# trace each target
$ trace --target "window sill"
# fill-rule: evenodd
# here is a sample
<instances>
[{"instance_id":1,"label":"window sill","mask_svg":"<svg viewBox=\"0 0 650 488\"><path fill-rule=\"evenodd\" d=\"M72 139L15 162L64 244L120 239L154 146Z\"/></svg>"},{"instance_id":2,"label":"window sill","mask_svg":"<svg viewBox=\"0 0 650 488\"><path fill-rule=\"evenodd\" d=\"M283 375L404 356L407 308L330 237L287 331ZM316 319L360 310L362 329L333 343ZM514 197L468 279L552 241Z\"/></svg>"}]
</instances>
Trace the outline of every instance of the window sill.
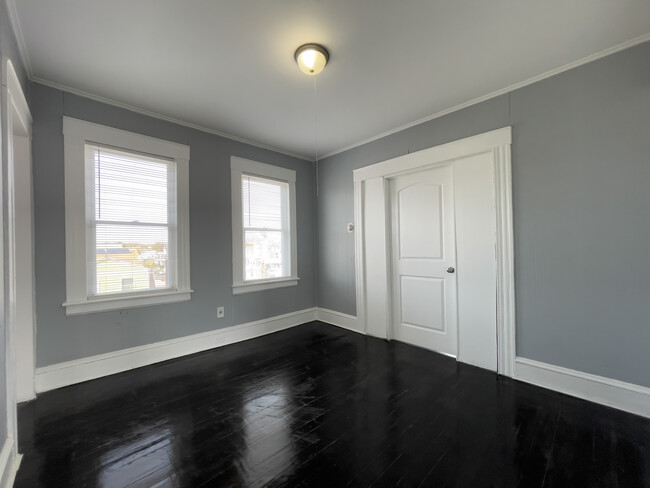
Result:
<instances>
[{"instance_id":1,"label":"window sill","mask_svg":"<svg viewBox=\"0 0 650 488\"><path fill-rule=\"evenodd\" d=\"M265 290L283 287L295 286L298 284L299 278L295 277L290 277L286 278L251 282L240 284L233 284L233 295L235 295Z\"/></svg>"},{"instance_id":2,"label":"window sill","mask_svg":"<svg viewBox=\"0 0 650 488\"><path fill-rule=\"evenodd\" d=\"M63 303L67 316L84 314L148 306L161 304L172 303L190 300L193 290L186 290L184 291L172 291L148 294L140 294L132 296L123 296L97 298L80 301L72 301Z\"/></svg>"}]
</instances>

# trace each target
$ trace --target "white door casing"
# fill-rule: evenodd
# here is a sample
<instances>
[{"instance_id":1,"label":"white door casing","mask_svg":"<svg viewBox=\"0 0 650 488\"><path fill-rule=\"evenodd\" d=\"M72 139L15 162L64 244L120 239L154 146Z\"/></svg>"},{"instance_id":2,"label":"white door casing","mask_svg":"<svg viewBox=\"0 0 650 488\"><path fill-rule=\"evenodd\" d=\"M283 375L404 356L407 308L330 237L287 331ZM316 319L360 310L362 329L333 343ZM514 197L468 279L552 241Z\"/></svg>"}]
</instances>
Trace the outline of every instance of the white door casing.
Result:
<instances>
[{"instance_id":1,"label":"white door casing","mask_svg":"<svg viewBox=\"0 0 650 488\"><path fill-rule=\"evenodd\" d=\"M425 171L398 176L389 180L391 216L392 312L392 338L453 356L457 356L457 335L456 264L453 168L452 164L444 164Z\"/></svg>"},{"instance_id":2,"label":"white door casing","mask_svg":"<svg viewBox=\"0 0 650 488\"><path fill-rule=\"evenodd\" d=\"M367 334L392 339L393 296L392 287L390 186L389 181L401 175L424 170L446 163L455 163L455 175L470 174L472 170L481 167L485 177L489 172L492 182L487 191L484 185L476 197L463 208L472 216L478 206L489 208L491 204L484 199L492 199L492 230L487 226L466 233L469 237L474 231L482 244L478 252L484 254L493 250L485 245L490 237L495 256L492 267L484 267L488 277L492 276L493 303L496 308L496 337L497 373L509 376L514 376L515 340L514 280L514 259L512 221L511 164L510 159L511 127L500 129L410 154L354 170L355 237L357 304L357 315L361 330ZM460 332L459 360L494 369L490 354L473 361L469 359L480 348L481 337L466 333L464 342ZM456 191L473 192L472 179L467 177L462 186L459 179L455 183ZM469 256L467 249L459 245L457 260ZM478 287L470 287L469 296L477 293ZM464 315L466 322L472 323L472 317ZM458 318L463 324L463 315ZM470 245L469 251L476 252Z\"/></svg>"},{"instance_id":3,"label":"white door casing","mask_svg":"<svg viewBox=\"0 0 650 488\"><path fill-rule=\"evenodd\" d=\"M34 398L34 320L33 213L31 182L31 115L17 76L10 60L5 57L2 61L3 68L2 91L2 151L3 173L3 269L3 290L4 304L3 317L5 328L6 361L7 441L11 443L11 455L17 460L17 434L16 409L17 401Z\"/></svg>"},{"instance_id":4,"label":"white door casing","mask_svg":"<svg viewBox=\"0 0 650 488\"><path fill-rule=\"evenodd\" d=\"M16 294L15 312L16 334L16 383L17 399L19 403L35 398L34 380L35 364L34 338L35 334L35 310L33 224L33 202L31 152L31 139L27 136L14 132L13 141L14 171L14 185L16 190L14 194L15 229L15 267L16 271L15 280Z\"/></svg>"},{"instance_id":5,"label":"white door casing","mask_svg":"<svg viewBox=\"0 0 650 488\"><path fill-rule=\"evenodd\" d=\"M458 360L495 371L498 365L497 326L496 226L495 173L493 151L490 151L454 160L455 195L456 254L458 289L459 351Z\"/></svg>"}]
</instances>

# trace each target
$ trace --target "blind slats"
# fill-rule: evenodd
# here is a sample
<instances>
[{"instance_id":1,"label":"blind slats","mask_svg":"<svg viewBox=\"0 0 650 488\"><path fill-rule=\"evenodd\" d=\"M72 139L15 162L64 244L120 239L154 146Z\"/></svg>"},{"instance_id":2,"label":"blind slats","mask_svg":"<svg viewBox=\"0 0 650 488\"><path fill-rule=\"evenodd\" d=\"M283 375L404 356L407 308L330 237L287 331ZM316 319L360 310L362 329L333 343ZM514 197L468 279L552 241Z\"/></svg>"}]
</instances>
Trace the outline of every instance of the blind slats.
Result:
<instances>
[{"instance_id":1,"label":"blind slats","mask_svg":"<svg viewBox=\"0 0 650 488\"><path fill-rule=\"evenodd\" d=\"M273 229L282 229L282 190L286 183L270 181L245 175L242 178L243 224L245 228L249 227Z\"/></svg>"},{"instance_id":2,"label":"blind slats","mask_svg":"<svg viewBox=\"0 0 650 488\"><path fill-rule=\"evenodd\" d=\"M171 163L164 161L157 161L98 147L92 151L94 163L95 197L95 220L130 221L136 221L167 224L168 218L168 188L170 168Z\"/></svg>"},{"instance_id":3,"label":"blind slats","mask_svg":"<svg viewBox=\"0 0 650 488\"><path fill-rule=\"evenodd\" d=\"M287 219L285 215L287 207L288 183L246 175L242 175L242 201L245 256L245 280L257 280L277 278L286 276L287 267L283 250L287 247L286 236Z\"/></svg>"},{"instance_id":4,"label":"blind slats","mask_svg":"<svg viewBox=\"0 0 650 488\"><path fill-rule=\"evenodd\" d=\"M88 249L88 269L92 271L94 284L93 293L97 295L169 288L171 283L169 242L171 225L175 222L175 167L173 162L121 151L116 149L87 145L87 174L92 177L92 191L86 193L90 208L88 224L92 239L87 240L91 246L94 242L94 249Z\"/></svg>"}]
</instances>

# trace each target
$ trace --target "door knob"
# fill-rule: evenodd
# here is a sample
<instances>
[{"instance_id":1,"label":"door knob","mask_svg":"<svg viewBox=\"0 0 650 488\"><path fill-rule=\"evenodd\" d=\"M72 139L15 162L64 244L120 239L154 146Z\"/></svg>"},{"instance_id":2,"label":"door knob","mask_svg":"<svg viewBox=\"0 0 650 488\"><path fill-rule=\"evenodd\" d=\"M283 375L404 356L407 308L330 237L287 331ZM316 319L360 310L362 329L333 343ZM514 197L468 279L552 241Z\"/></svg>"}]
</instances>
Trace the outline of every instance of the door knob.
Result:
<instances>
[{"instance_id":1,"label":"door knob","mask_svg":"<svg viewBox=\"0 0 650 488\"><path fill-rule=\"evenodd\" d=\"M455 268L453 267L449 267L448 269L447 267L447 272L450 273L450 274L455 272Z\"/></svg>"}]
</instances>

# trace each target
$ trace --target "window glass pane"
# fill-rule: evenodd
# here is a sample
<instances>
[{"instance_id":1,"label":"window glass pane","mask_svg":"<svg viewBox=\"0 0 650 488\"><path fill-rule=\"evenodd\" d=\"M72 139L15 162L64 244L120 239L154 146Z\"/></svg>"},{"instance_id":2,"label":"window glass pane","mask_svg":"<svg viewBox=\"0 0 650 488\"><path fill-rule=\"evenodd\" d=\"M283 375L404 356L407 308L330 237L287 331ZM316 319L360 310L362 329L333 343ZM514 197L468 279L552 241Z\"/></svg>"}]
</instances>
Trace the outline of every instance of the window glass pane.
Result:
<instances>
[{"instance_id":1,"label":"window glass pane","mask_svg":"<svg viewBox=\"0 0 650 488\"><path fill-rule=\"evenodd\" d=\"M97 148L93 152L94 161L95 215L95 220L115 221L143 222L164 224L168 223L168 170L171 163L111 149Z\"/></svg>"},{"instance_id":2,"label":"window glass pane","mask_svg":"<svg viewBox=\"0 0 650 488\"><path fill-rule=\"evenodd\" d=\"M283 277L282 235L282 231L253 231L245 230L245 280L255 280L276 278Z\"/></svg>"},{"instance_id":3,"label":"window glass pane","mask_svg":"<svg viewBox=\"0 0 650 488\"><path fill-rule=\"evenodd\" d=\"M242 175L242 182L243 227L274 229L282 230L282 201L283 187L287 187L286 183L278 182L253 177L246 175Z\"/></svg>"},{"instance_id":4,"label":"window glass pane","mask_svg":"<svg viewBox=\"0 0 650 488\"><path fill-rule=\"evenodd\" d=\"M175 185L175 175L172 162L110 148L100 147L88 144L91 160L86 164L91 164L94 177L92 199L93 214L89 223L91 232L95 234L95 249L89 252L89 269L94 269L96 295L172 288L171 282L168 241L170 210L174 210L174 195L168 190Z\"/></svg>"},{"instance_id":5,"label":"window glass pane","mask_svg":"<svg viewBox=\"0 0 650 488\"><path fill-rule=\"evenodd\" d=\"M95 263L89 263L96 266L96 289L98 295L134 291L141 291L170 288L170 270L168 238L168 228L164 226L120 225L97 223L96 228L96 240Z\"/></svg>"}]
</instances>

